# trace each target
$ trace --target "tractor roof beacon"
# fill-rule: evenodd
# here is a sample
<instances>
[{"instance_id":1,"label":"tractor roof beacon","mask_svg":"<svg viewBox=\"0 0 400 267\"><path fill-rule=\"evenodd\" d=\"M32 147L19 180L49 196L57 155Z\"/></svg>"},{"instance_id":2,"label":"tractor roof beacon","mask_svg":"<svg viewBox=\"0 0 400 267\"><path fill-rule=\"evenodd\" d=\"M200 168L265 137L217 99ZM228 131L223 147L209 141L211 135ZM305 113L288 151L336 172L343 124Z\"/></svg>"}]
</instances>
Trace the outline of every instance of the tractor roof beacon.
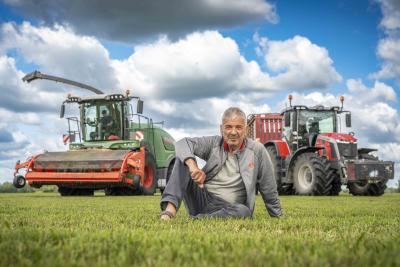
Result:
<instances>
[{"instance_id":1,"label":"tractor roof beacon","mask_svg":"<svg viewBox=\"0 0 400 267\"><path fill-rule=\"evenodd\" d=\"M386 187L387 179L394 179L394 161L382 161L372 154L376 149L358 147L354 132L342 133L341 129L351 127L351 112L343 110L344 97L340 96L341 106L325 107L320 105L312 107L297 105L292 106L291 102L293 98L289 95L290 106L279 113L251 114L248 118L248 136L263 143L271 157L279 193L289 195L293 194L306 195L338 195L342 185L346 185L352 195L363 195L378 196L383 194Z\"/></svg>"},{"instance_id":2,"label":"tractor roof beacon","mask_svg":"<svg viewBox=\"0 0 400 267\"><path fill-rule=\"evenodd\" d=\"M32 157L22 163L18 161L15 167L14 186L20 188L24 186L26 180L32 187L40 187L44 185L57 185L62 196L73 195L94 195L94 190L103 189L107 195L127 195L140 194L151 195L155 193L157 186L162 192L165 187L175 159L175 141L167 132L157 125L151 118L142 115L143 111L143 102L139 97L131 96L129 90L124 94L104 94L101 90L85 84L35 71L25 76L22 80L29 82L39 79L50 80L67 84L91 91L96 95L82 97L69 95L61 106L60 118L64 118L66 104L74 104L79 106L79 117L67 117L68 127L68 133L63 136L64 143L69 142L69 150L62 152L46 152ZM136 100L137 110L133 113L132 100ZM18 173L21 168L26 169L25 176Z\"/></svg>"}]
</instances>

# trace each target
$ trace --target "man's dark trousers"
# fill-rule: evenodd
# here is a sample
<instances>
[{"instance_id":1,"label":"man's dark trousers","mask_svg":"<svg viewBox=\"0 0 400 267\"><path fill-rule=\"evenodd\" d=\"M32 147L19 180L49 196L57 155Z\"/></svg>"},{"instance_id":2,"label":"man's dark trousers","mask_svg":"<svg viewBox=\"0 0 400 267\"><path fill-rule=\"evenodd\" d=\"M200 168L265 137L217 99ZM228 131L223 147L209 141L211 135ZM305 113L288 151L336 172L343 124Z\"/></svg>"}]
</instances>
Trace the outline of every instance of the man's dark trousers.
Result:
<instances>
[{"instance_id":1,"label":"man's dark trousers","mask_svg":"<svg viewBox=\"0 0 400 267\"><path fill-rule=\"evenodd\" d=\"M227 218L231 217L236 218L242 218L251 217L251 213L248 207L242 204L231 204L207 191L205 187L201 188L191 178L188 167L177 157L170 177L162 196L160 205L162 210L165 210L167 203L171 202L176 208L178 210L183 199L190 216L194 218L217 217Z\"/></svg>"}]
</instances>

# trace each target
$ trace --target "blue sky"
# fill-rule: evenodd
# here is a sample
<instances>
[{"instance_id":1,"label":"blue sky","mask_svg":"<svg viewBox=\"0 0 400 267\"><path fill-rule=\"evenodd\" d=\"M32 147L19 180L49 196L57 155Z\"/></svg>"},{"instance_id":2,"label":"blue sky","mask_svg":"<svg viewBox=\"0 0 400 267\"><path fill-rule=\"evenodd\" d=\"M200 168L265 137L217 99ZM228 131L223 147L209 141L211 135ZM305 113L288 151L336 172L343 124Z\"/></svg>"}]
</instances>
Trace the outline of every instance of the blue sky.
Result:
<instances>
[{"instance_id":1,"label":"blue sky","mask_svg":"<svg viewBox=\"0 0 400 267\"><path fill-rule=\"evenodd\" d=\"M292 93L295 97L294 103L338 105L338 97L343 94L346 98L345 105L353 111L354 129L362 145L380 148L379 157L400 162L400 121L398 100L400 76L400 4L396 0L346 1L267 1L261 0L215 1L168 1L162 2L146 1L144 5L136 1L61 1L57 2L41 0L34 3L9 0L2 0L0 4L0 88L2 95L0 102L0 181L11 180L13 162L44 150L65 150L60 137L66 129L66 123L57 117L59 105L71 88L44 82L28 85L19 81L23 75L35 69L88 83L110 91L130 88L145 100L145 111L157 120L166 120L166 127L176 139L188 135L204 135L217 133L220 114L229 105L240 105L247 113L278 112L285 105L287 94Z\"/></svg>"}]
</instances>

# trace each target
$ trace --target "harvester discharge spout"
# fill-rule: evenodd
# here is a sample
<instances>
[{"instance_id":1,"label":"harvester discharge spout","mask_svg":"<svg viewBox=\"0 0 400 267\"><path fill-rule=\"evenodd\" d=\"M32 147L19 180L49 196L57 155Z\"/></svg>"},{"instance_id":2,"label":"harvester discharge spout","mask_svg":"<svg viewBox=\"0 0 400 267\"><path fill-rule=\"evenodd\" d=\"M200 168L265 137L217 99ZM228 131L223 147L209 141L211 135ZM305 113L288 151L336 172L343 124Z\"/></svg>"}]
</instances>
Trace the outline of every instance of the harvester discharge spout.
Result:
<instances>
[{"instance_id":1,"label":"harvester discharge spout","mask_svg":"<svg viewBox=\"0 0 400 267\"><path fill-rule=\"evenodd\" d=\"M22 80L29 83L37 79L51 80L52 81L59 82L73 86L81 88L86 89L96 94L105 94L101 90L85 84L71 80L55 76L44 74L38 71L33 71L22 78Z\"/></svg>"}]
</instances>

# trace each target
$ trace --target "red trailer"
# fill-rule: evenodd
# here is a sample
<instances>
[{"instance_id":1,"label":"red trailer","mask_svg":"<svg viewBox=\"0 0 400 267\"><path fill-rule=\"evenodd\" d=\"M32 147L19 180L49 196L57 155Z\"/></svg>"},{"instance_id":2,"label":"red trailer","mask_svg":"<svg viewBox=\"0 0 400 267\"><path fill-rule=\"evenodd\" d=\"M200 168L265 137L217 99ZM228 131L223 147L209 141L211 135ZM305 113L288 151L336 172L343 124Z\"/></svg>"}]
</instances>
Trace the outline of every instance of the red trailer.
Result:
<instances>
[{"instance_id":1,"label":"red trailer","mask_svg":"<svg viewBox=\"0 0 400 267\"><path fill-rule=\"evenodd\" d=\"M259 141L264 144L272 140L282 140L282 115L278 113L266 113L264 114L252 114L248 116L248 131L247 133L248 137Z\"/></svg>"}]
</instances>

